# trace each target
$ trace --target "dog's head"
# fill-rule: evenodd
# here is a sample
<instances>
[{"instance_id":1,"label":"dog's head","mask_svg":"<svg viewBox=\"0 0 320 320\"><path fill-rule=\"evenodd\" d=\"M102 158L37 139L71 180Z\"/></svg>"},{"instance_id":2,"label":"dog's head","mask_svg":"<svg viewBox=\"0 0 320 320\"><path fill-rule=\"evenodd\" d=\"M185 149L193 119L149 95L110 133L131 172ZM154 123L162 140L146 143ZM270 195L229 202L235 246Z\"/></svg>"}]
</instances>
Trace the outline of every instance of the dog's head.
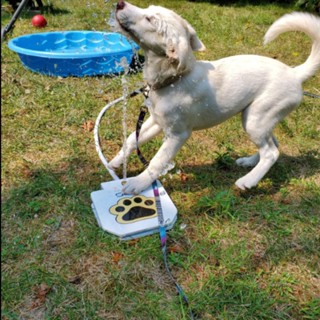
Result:
<instances>
[{"instance_id":1,"label":"dog's head","mask_svg":"<svg viewBox=\"0 0 320 320\"><path fill-rule=\"evenodd\" d=\"M193 55L192 51L203 51L205 48L203 44L198 38L194 29L188 22L172 11L162 7L156 6L151 6L145 9L142 9L123 1L119 1L117 5L116 14L116 19L120 27L120 31L140 45L143 50L148 54L165 60L167 68L174 68L177 74L185 72L190 69L190 65L193 61Z\"/></svg>"}]
</instances>

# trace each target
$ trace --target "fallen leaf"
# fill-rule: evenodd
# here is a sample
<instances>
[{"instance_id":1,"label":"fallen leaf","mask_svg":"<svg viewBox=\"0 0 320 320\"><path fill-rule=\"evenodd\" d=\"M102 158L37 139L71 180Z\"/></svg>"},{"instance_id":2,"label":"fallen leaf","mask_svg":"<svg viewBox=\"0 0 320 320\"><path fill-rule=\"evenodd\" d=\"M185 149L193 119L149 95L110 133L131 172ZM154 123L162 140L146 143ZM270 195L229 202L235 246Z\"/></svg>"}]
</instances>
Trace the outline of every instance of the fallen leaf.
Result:
<instances>
[{"instance_id":1,"label":"fallen leaf","mask_svg":"<svg viewBox=\"0 0 320 320\"><path fill-rule=\"evenodd\" d=\"M113 252L112 255L112 261L116 264L118 264L121 259L123 258L123 254L118 252Z\"/></svg>"},{"instance_id":2,"label":"fallen leaf","mask_svg":"<svg viewBox=\"0 0 320 320\"><path fill-rule=\"evenodd\" d=\"M137 239L134 239L127 241L127 244L130 246L132 246L138 243L140 239L139 238L135 238Z\"/></svg>"},{"instance_id":3,"label":"fallen leaf","mask_svg":"<svg viewBox=\"0 0 320 320\"><path fill-rule=\"evenodd\" d=\"M46 283L42 283L38 288L37 293L36 293L38 298L41 299L45 299L47 294L49 293L51 289Z\"/></svg>"},{"instance_id":4,"label":"fallen leaf","mask_svg":"<svg viewBox=\"0 0 320 320\"><path fill-rule=\"evenodd\" d=\"M21 168L21 172L24 178L30 178L32 176L32 172L28 165L24 165L22 169Z\"/></svg>"},{"instance_id":5,"label":"fallen leaf","mask_svg":"<svg viewBox=\"0 0 320 320\"><path fill-rule=\"evenodd\" d=\"M174 244L174 245L168 247L168 252L173 253L183 253L185 251L183 247L182 246L178 244Z\"/></svg>"},{"instance_id":6,"label":"fallen leaf","mask_svg":"<svg viewBox=\"0 0 320 320\"><path fill-rule=\"evenodd\" d=\"M102 98L105 102L109 102L110 100L109 96L106 94L105 95L104 94Z\"/></svg>"},{"instance_id":7,"label":"fallen leaf","mask_svg":"<svg viewBox=\"0 0 320 320\"><path fill-rule=\"evenodd\" d=\"M49 293L51 289L46 283L42 283L42 284L34 289L35 299L32 303L30 309L34 309L39 307L45 303L46 297L48 293Z\"/></svg>"},{"instance_id":8,"label":"fallen leaf","mask_svg":"<svg viewBox=\"0 0 320 320\"><path fill-rule=\"evenodd\" d=\"M180 179L182 183L183 181L183 183L187 181L187 179L188 179L186 174L182 172L180 174Z\"/></svg>"},{"instance_id":9,"label":"fallen leaf","mask_svg":"<svg viewBox=\"0 0 320 320\"><path fill-rule=\"evenodd\" d=\"M91 120L87 120L89 121L84 122L82 126L83 129L90 132L94 129L94 122Z\"/></svg>"}]
</instances>

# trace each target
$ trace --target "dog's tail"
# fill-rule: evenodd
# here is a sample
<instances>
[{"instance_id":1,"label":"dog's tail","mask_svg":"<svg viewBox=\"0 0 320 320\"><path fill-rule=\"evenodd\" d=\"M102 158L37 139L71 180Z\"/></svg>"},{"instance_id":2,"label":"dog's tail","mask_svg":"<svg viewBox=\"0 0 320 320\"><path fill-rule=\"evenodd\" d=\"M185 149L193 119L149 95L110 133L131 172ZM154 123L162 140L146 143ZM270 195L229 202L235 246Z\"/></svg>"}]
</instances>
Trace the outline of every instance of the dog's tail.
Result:
<instances>
[{"instance_id":1,"label":"dog's tail","mask_svg":"<svg viewBox=\"0 0 320 320\"><path fill-rule=\"evenodd\" d=\"M313 41L311 53L306 61L302 64L294 68L299 78L303 82L315 74L317 70L320 66L320 18L308 13L295 12L293 13L285 15L273 23L265 35L264 40L265 44L271 41L275 38L282 33L289 31L300 31L306 33Z\"/></svg>"}]
</instances>

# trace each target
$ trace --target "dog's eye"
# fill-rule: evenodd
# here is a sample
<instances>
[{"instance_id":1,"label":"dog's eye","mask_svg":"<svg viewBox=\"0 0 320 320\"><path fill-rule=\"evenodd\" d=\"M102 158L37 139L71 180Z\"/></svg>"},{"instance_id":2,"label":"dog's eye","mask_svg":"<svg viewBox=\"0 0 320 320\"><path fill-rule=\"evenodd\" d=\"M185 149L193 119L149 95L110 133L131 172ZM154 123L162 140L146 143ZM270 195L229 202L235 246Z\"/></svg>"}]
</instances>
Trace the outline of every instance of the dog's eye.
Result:
<instances>
[{"instance_id":1,"label":"dog's eye","mask_svg":"<svg viewBox=\"0 0 320 320\"><path fill-rule=\"evenodd\" d=\"M151 23L151 18L147 16L146 15L146 20Z\"/></svg>"}]
</instances>

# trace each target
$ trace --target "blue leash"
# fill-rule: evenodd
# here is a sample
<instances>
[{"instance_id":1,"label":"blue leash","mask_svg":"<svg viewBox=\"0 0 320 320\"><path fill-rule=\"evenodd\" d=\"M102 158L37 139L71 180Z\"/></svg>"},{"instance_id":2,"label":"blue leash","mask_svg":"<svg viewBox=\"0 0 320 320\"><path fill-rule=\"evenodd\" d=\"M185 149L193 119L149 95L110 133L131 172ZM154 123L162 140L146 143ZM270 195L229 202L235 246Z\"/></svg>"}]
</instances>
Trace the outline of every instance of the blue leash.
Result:
<instances>
[{"instance_id":1,"label":"blue leash","mask_svg":"<svg viewBox=\"0 0 320 320\"><path fill-rule=\"evenodd\" d=\"M195 319L192 311L189 305L188 299L181 286L177 283L170 270L167 258L167 237L165 224L161 202L157 181L155 180L152 184L153 191L154 195L158 218L159 224L159 231L162 251L164 264L166 270L172 282L173 282L180 297L187 307L189 312L190 319L194 320ZM138 141L141 128L145 116L148 110L145 106L142 106L140 112L136 127L136 148L137 154L140 160L144 166L147 166L149 163L143 156L138 146Z\"/></svg>"}]
</instances>

